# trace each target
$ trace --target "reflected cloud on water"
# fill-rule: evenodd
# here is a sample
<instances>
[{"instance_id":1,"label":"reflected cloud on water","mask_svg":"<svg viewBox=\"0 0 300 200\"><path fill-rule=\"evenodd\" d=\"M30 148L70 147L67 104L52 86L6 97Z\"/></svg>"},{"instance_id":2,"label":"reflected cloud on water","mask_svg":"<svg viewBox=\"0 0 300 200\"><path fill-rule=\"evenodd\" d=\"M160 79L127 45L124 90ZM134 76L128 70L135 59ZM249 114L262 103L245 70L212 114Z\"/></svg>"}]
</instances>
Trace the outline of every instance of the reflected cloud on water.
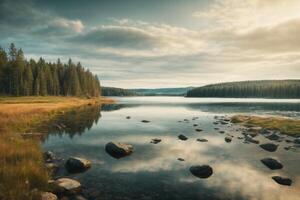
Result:
<instances>
[{"instance_id":1,"label":"reflected cloud on water","mask_svg":"<svg viewBox=\"0 0 300 200\"><path fill-rule=\"evenodd\" d=\"M250 112L254 110L259 113L276 112L282 113L289 111L299 113L299 105L283 105L277 104L273 106L268 104L222 103L208 104L198 103L154 104L143 105L139 103L122 104L94 107L92 106L78 109L60 116L54 123L63 123L69 128L62 131L54 130L44 144L44 149L59 152L61 157L80 156L91 160L93 164L92 168L84 173L75 175L86 188L86 194L99 193L90 199L134 199L138 200L161 199L180 200L184 199L237 200L296 200L300 194L300 178L299 153L283 150L285 143L280 143L280 147L277 152L271 154L263 150L254 144L244 144L236 138L242 133L235 131L236 127L219 126L226 134L219 134L212 123L215 115L224 114L232 114L238 112ZM111 141L128 143L134 145L134 153L124 158L117 160L106 153L104 149L106 143ZM214 173L209 179L200 179L192 175L189 171L189 166L207 164L213 167ZM285 165L282 170L272 171L261 164L260 159L271 156L278 159ZM289 187L279 185L270 178L275 175L287 176L293 179L293 185ZM234 135L233 141L228 144L223 140L227 133ZM180 134L184 134L190 139L182 141L176 137ZM149 143L155 137L163 140L157 144ZM203 132L195 132L194 122L198 124ZM197 142L196 138L205 138L209 142ZM260 142L265 142L266 138L258 136ZM149 120L150 124L140 123L144 119ZM189 118L189 123L177 121ZM182 162L176 159L180 157L186 160ZM191 120L196 116L200 118L197 120ZM131 116L130 120L125 118Z\"/></svg>"}]
</instances>

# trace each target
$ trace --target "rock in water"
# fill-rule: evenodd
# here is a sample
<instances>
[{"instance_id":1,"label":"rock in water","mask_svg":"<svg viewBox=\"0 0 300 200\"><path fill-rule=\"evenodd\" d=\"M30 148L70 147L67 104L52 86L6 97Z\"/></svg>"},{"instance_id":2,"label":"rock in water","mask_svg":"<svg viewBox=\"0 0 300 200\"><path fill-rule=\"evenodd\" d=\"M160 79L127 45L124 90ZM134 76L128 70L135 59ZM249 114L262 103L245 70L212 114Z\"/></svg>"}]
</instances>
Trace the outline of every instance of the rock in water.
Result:
<instances>
[{"instance_id":1,"label":"rock in water","mask_svg":"<svg viewBox=\"0 0 300 200\"><path fill-rule=\"evenodd\" d=\"M46 151L45 153L44 151L43 157L44 155L44 160L47 162L51 162L56 159L56 158L55 154L51 151Z\"/></svg>"},{"instance_id":2,"label":"rock in water","mask_svg":"<svg viewBox=\"0 0 300 200\"><path fill-rule=\"evenodd\" d=\"M229 143L232 141L232 137L226 136L225 139L226 142Z\"/></svg>"},{"instance_id":3,"label":"rock in water","mask_svg":"<svg viewBox=\"0 0 300 200\"><path fill-rule=\"evenodd\" d=\"M208 142L208 140L206 139L202 139L200 138L196 140L199 142Z\"/></svg>"},{"instance_id":4,"label":"rock in water","mask_svg":"<svg viewBox=\"0 0 300 200\"><path fill-rule=\"evenodd\" d=\"M195 129L195 131L200 132L204 130L201 129Z\"/></svg>"},{"instance_id":5,"label":"rock in water","mask_svg":"<svg viewBox=\"0 0 300 200\"><path fill-rule=\"evenodd\" d=\"M256 144L257 144L261 143L259 141L254 139L250 136L246 135L245 137L245 141L248 142Z\"/></svg>"},{"instance_id":6,"label":"rock in water","mask_svg":"<svg viewBox=\"0 0 300 200\"><path fill-rule=\"evenodd\" d=\"M74 193L79 192L81 188L81 184L77 181L73 179L67 178L60 178L51 183L55 188L54 190L56 191L55 193L63 194L66 193Z\"/></svg>"},{"instance_id":7,"label":"rock in water","mask_svg":"<svg viewBox=\"0 0 300 200\"><path fill-rule=\"evenodd\" d=\"M59 170L59 165L55 163L49 162L47 163L45 163L45 167L49 173L49 174L53 174L52 175L58 172Z\"/></svg>"},{"instance_id":8,"label":"rock in water","mask_svg":"<svg viewBox=\"0 0 300 200\"><path fill-rule=\"evenodd\" d=\"M294 142L296 144L300 144L300 137L299 137L295 139Z\"/></svg>"},{"instance_id":9,"label":"rock in water","mask_svg":"<svg viewBox=\"0 0 300 200\"><path fill-rule=\"evenodd\" d=\"M72 173L76 173L83 172L90 168L91 166L91 162L88 160L83 158L75 157L70 157L67 161L65 165L65 166L68 171L68 172Z\"/></svg>"},{"instance_id":10,"label":"rock in water","mask_svg":"<svg viewBox=\"0 0 300 200\"><path fill-rule=\"evenodd\" d=\"M277 149L278 147L279 146L272 143L264 143L266 144L261 144L260 147L265 150L271 152L275 152Z\"/></svg>"},{"instance_id":11,"label":"rock in water","mask_svg":"<svg viewBox=\"0 0 300 200\"><path fill-rule=\"evenodd\" d=\"M145 120L140 121L143 123L149 123L151 121Z\"/></svg>"},{"instance_id":12,"label":"rock in water","mask_svg":"<svg viewBox=\"0 0 300 200\"><path fill-rule=\"evenodd\" d=\"M182 135L180 135L177 137L181 140L185 140L189 139L185 136L181 134Z\"/></svg>"},{"instance_id":13,"label":"rock in water","mask_svg":"<svg viewBox=\"0 0 300 200\"><path fill-rule=\"evenodd\" d=\"M283 168L283 165L279 162L276 160L272 158L265 158L261 160L262 163L272 170L281 169Z\"/></svg>"},{"instance_id":14,"label":"rock in water","mask_svg":"<svg viewBox=\"0 0 300 200\"><path fill-rule=\"evenodd\" d=\"M155 138L153 139L152 139L150 143L156 144L161 142L161 139Z\"/></svg>"},{"instance_id":15,"label":"rock in water","mask_svg":"<svg viewBox=\"0 0 300 200\"><path fill-rule=\"evenodd\" d=\"M39 199L44 200L57 200L58 199L56 195L52 193L48 192L42 192L41 194L41 198Z\"/></svg>"},{"instance_id":16,"label":"rock in water","mask_svg":"<svg viewBox=\"0 0 300 200\"><path fill-rule=\"evenodd\" d=\"M133 146L128 144L120 143L118 143L110 142L106 144L105 148L106 152L112 156L113 157L118 159L131 154L133 151Z\"/></svg>"},{"instance_id":17,"label":"rock in water","mask_svg":"<svg viewBox=\"0 0 300 200\"><path fill-rule=\"evenodd\" d=\"M278 140L280 137L276 134L274 133L268 136L265 137L268 138L270 140Z\"/></svg>"},{"instance_id":18,"label":"rock in water","mask_svg":"<svg viewBox=\"0 0 300 200\"><path fill-rule=\"evenodd\" d=\"M210 177L213 173L213 169L208 165L201 165L203 166L196 165L198 166L194 166L190 167L190 172L195 176L201 178L206 178Z\"/></svg>"},{"instance_id":19,"label":"rock in water","mask_svg":"<svg viewBox=\"0 0 300 200\"><path fill-rule=\"evenodd\" d=\"M262 129L261 128L260 133L264 135L271 133L271 131L267 129Z\"/></svg>"},{"instance_id":20,"label":"rock in water","mask_svg":"<svg viewBox=\"0 0 300 200\"><path fill-rule=\"evenodd\" d=\"M291 179L278 176L273 176L272 179L276 182L281 185L291 186L292 184L292 180Z\"/></svg>"},{"instance_id":21,"label":"rock in water","mask_svg":"<svg viewBox=\"0 0 300 200\"><path fill-rule=\"evenodd\" d=\"M176 160L181 161L186 161L182 158L179 158Z\"/></svg>"}]
</instances>

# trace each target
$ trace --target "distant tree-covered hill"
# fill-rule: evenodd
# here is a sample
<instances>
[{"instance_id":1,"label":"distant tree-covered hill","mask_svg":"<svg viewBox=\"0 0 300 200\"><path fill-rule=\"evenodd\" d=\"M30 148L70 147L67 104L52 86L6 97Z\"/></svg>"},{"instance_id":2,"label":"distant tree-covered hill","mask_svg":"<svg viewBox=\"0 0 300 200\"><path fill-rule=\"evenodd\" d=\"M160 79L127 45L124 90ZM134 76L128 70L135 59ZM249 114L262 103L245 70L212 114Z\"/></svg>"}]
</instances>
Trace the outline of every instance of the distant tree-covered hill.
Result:
<instances>
[{"instance_id":1,"label":"distant tree-covered hill","mask_svg":"<svg viewBox=\"0 0 300 200\"><path fill-rule=\"evenodd\" d=\"M104 96L136 96L138 95L134 92L130 90L120 88L110 87L102 87L101 90L101 94Z\"/></svg>"},{"instance_id":2,"label":"distant tree-covered hill","mask_svg":"<svg viewBox=\"0 0 300 200\"><path fill-rule=\"evenodd\" d=\"M186 87L182 88L165 88L147 89L132 89L130 90L141 96L185 96L187 92L187 91L192 89L192 87Z\"/></svg>"},{"instance_id":3,"label":"distant tree-covered hill","mask_svg":"<svg viewBox=\"0 0 300 200\"><path fill-rule=\"evenodd\" d=\"M187 97L222 97L245 98L300 98L300 80L263 80L259 81L252 81L232 82L216 84L209 85L192 89L187 92Z\"/></svg>"},{"instance_id":4,"label":"distant tree-covered hill","mask_svg":"<svg viewBox=\"0 0 300 200\"><path fill-rule=\"evenodd\" d=\"M44 96L51 95L55 96L59 95L68 96L100 96L100 83L97 77L83 67L80 63L74 64L70 58L67 64L61 63L59 59L56 63L46 62L42 57L37 61L31 59L27 61L24 56L22 49L17 49L14 44L11 44L8 53L4 49L0 47L0 95L23 96Z\"/></svg>"}]
</instances>

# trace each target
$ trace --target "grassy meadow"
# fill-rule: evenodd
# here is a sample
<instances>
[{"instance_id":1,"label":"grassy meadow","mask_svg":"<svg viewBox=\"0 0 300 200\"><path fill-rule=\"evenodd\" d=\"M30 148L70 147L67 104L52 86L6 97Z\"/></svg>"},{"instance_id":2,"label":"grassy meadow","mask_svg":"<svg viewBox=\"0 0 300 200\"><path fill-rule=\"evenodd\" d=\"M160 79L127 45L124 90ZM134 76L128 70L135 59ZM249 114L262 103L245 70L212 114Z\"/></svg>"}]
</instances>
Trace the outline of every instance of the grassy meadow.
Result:
<instances>
[{"instance_id":1,"label":"grassy meadow","mask_svg":"<svg viewBox=\"0 0 300 200\"><path fill-rule=\"evenodd\" d=\"M0 199L11 200L15 200L20 199L24 200L29 199L33 199L33 193L30 192L35 188L42 190L46 188L49 177L44 167L42 153L38 140L28 139L23 139L21 135L23 133L34 131L37 126L42 123L46 123L54 117L57 113L61 113L75 107L94 104L110 103L114 102L112 100L103 98L93 98L89 99L70 97L0 97L0 182Z\"/></svg>"},{"instance_id":2,"label":"grassy meadow","mask_svg":"<svg viewBox=\"0 0 300 200\"><path fill-rule=\"evenodd\" d=\"M291 118L275 117L269 117L249 116L237 115L232 117L232 122L242 124L248 126L257 126L268 129L273 130L277 130L281 132L283 134L294 136L300 136L300 120L290 119Z\"/></svg>"}]
</instances>

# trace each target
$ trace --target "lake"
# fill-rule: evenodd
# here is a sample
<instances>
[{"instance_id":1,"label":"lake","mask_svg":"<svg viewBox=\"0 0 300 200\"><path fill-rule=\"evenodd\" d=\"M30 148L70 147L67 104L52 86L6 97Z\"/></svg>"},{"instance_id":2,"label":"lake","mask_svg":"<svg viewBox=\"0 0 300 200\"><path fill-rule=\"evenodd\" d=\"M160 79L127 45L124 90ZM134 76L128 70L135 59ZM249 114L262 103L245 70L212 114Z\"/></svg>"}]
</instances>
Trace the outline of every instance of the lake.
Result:
<instances>
[{"instance_id":1,"label":"lake","mask_svg":"<svg viewBox=\"0 0 300 200\"><path fill-rule=\"evenodd\" d=\"M162 97L126 97L117 99L117 103L112 105L94 106L85 107L63 114L60 119L66 126L64 131L51 130L43 144L44 150L51 150L61 158L66 159L71 156L77 156L86 158L92 161L92 168L83 173L75 174L68 174L62 167L57 176L66 176L74 178L80 181L84 187L83 194L90 199L98 199L111 200L115 199L156 200L191 200L195 199L224 200L295 200L300 198L300 150L287 151L283 148L290 145L284 141L278 143L280 148L275 152L267 152L254 143L247 144L236 138L242 135L239 125L214 125L215 116L229 116L237 114L247 114L281 116L293 118L300 118L300 100L240 99ZM105 144L111 141L128 143L134 145L134 152L129 156L119 159L115 159L105 152ZM201 179L192 175L189 169L192 165L205 165L210 165L214 172L212 176L206 179ZM284 167L280 170L271 170L262 164L260 159L270 157L280 160ZM291 178L293 182L291 187L279 185L270 178L275 175L279 175ZM227 133L234 136L231 143L226 143L224 139ZM259 134L256 138L262 143L271 141ZM161 138L161 142L155 145L149 142L154 138ZM177 139L180 134L187 136L188 140L184 141ZM205 138L209 142L197 142L197 138ZM149 120L151 123L142 123L141 120ZM202 132L195 131L196 128L202 128ZM226 132L220 135L220 129ZM183 157L184 161L176 160ZM128 115L131 119L125 119Z\"/></svg>"}]
</instances>

